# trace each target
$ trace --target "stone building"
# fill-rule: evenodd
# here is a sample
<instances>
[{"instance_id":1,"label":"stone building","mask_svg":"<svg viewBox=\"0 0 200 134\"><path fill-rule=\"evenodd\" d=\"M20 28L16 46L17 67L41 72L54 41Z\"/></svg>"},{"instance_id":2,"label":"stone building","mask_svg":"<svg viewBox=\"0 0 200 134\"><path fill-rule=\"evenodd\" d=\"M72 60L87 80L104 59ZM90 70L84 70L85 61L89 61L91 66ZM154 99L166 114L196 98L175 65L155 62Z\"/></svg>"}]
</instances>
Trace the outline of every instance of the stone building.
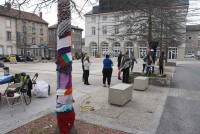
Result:
<instances>
[{"instance_id":1,"label":"stone building","mask_svg":"<svg viewBox=\"0 0 200 134\"><path fill-rule=\"evenodd\" d=\"M42 19L42 13L39 14L41 15L37 15L32 13L21 11L14 9L11 8L9 4L7 4L7 5L3 7L2 5L0 8L0 18L1 28L0 32L2 32L0 36L2 36L0 39L1 44L0 42L1 47L0 50L0 54L4 54L6 55L13 54L26 55L39 56L44 57L45 55L46 48L48 41L48 23Z\"/></svg>"},{"instance_id":2,"label":"stone building","mask_svg":"<svg viewBox=\"0 0 200 134\"><path fill-rule=\"evenodd\" d=\"M200 25L187 25L187 27L186 32L187 30L186 37L186 54L194 54L196 55L199 50L200 52Z\"/></svg>"},{"instance_id":3,"label":"stone building","mask_svg":"<svg viewBox=\"0 0 200 134\"><path fill-rule=\"evenodd\" d=\"M82 31L84 30L76 26L72 26L72 42L73 54L77 52L79 53L83 50L82 45ZM49 36L49 40L48 47L52 50L51 57L55 57L56 52L57 40L57 24L50 26L48 29Z\"/></svg>"},{"instance_id":4,"label":"stone building","mask_svg":"<svg viewBox=\"0 0 200 134\"><path fill-rule=\"evenodd\" d=\"M136 40L131 40L125 37L125 38L114 40L110 40L111 36L114 34L118 35L122 34L123 30L128 28L126 27L128 26L118 26L118 23L122 21L128 15L132 17L136 17L141 14L138 11L134 12L128 12L128 14L125 14L124 11L127 11L132 8L131 6L134 2L139 0L100 0L98 6L93 7L92 11L88 12L85 16L85 46L87 50L87 51L91 56L95 56L99 53L101 57L102 56L107 52L111 52L114 56L117 56L120 51L124 52L128 50L129 51L134 51L135 57L137 58L141 58L143 54L147 53L148 44L147 40L142 40L136 37ZM182 40L181 45L177 46L172 45L168 47L168 59L172 60L176 60L177 58L181 61L184 57L185 51L185 36L184 34L184 39ZM184 21L179 25L182 25L181 33L186 33L186 18L189 2L188 0L180 0L181 1L181 7L180 5L176 7L172 3L173 10L179 10L182 14L183 19ZM125 8L123 5L126 5L126 10ZM178 1L179 0L174 0L174 1Z\"/></svg>"}]
</instances>

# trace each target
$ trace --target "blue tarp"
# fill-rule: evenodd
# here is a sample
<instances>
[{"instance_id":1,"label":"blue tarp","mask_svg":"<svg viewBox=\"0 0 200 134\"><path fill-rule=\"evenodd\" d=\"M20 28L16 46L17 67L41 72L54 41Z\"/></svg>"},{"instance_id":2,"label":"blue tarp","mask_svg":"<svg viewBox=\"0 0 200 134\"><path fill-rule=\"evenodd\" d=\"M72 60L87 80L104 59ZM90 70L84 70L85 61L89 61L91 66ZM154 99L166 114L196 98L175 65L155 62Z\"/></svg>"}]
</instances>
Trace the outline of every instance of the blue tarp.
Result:
<instances>
[{"instance_id":1,"label":"blue tarp","mask_svg":"<svg viewBox=\"0 0 200 134\"><path fill-rule=\"evenodd\" d=\"M12 82L13 80L13 76L12 75L8 75L6 76L0 76L0 85Z\"/></svg>"}]
</instances>

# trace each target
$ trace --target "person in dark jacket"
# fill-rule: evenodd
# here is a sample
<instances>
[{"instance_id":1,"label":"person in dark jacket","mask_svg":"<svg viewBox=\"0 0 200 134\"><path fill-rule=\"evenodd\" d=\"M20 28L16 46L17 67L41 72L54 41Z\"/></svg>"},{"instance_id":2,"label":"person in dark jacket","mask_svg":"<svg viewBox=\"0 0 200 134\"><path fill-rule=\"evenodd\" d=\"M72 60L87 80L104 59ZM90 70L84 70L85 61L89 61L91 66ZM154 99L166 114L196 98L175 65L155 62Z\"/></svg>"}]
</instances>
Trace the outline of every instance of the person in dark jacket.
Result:
<instances>
[{"instance_id":1,"label":"person in dark jacket","mask_svg":"<svg viewBox=\"0 0 200 134\"><path fill-rule=\"evenodd\" d=\"M118 56L118 79L121 80L121 73L120 69L122 57L123 56L121 50L120 53Z\"/></svg>"},{"instance_id":2,"label":"person in dark jacket","mask_svg":"<svg viewBox=\"0 0 200 134\"><path fill-rule=\"evenodd\" d=\"M163 75L164 71L164 66L163 68L164 64L164 52L162 52L159 58L159 69L160 75Z\"/></svg>"},{"instance_id":3,"label":"person in dark jacket","mask_svg":"<svg viewBox=\"0 0 200 134\"><path fill-rule=\"evenodd\" d=\"M107 81L108 87L110 87L112 74L113 68L112 70L113 63L111 59L109 57L111 56L107 55L106 56L106 57L103 61L103 72L102 70L103 76L103 84L105 88L106 86L106 79Z\"/></svg>"},{"instance_id":4,"label":"person in dark jacket","mask_svg":"<svg viewBox=\"0 0 200 134\"><path fill-rule=\"evenodd\" d=\"M82 81L85 82L84 77L85 77L84 74L84 61L86 54L85 55L82 51L81 56L81 60L83 73L82 77Z\"/></svg>"},{"instance_id":5,"label":"person in dark jacket","mask_svg":"<svg viewBox=\"0 0 200 134\"><path fill-rule=\"evenodd\" d=\"M146 67L147 61L147 57L144 53L143 58L143 68L142 72L144 73Z\"/></svg>"},{"instance_id":6,"label":"person in dark jacket","mask_svg":"<svg viewBox=\"0 0 200 134\"><path fill-rule=\"evenodd\" d=\"M148 77L152 72L151 68L152 66L151 67L152 61L152 55L150 50L147 55L147 62L146 73Z\"/></svg>"}]
</instances>

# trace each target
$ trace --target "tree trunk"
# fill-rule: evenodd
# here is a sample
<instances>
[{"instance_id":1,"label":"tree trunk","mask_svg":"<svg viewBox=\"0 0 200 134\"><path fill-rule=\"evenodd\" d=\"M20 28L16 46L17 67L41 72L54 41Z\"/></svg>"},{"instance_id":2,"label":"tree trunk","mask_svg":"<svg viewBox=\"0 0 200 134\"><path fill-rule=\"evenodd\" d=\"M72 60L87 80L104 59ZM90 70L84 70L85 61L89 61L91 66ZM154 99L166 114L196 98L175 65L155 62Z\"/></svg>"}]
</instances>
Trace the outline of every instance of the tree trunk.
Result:
<instances>
[{"instance_id":1,"label":"tree trunk","mask_svg":"<svg viewBox=\"0 0 200 134\"><path fill-rule=\"evenodd\" d=\"M160 40L160 56L162 54L163 48L163 17L161 15L161 27ZM161 13L162 15L163 11L161 8Z\"/></svg>"},{"instance_id":2,"label":"tree trunk","mask_svg":"<svg viewBox=\"0 0 200 134\"><path fill-rule=\"evenodd\" d=\"M148 40L149 46L151 41L152 43L152 17L151 10L149 11L148 22Z\"/></svg>"},{"instance_id":3,"label":"tree trunk","mask_svg":"<svg viewBox=\"0 0 200 134\"><path fill-rule=\"evenodd\" d=\"M72 64L71 43L71 17L70 0L58 0L58 28L57 33L58 37L57 48L57 62L56 60L57 68L57 98L56 102L57 102L56 108L57 116L58 126L60 133L61 134L69 134L74 124L75 116L74 108L73 107L72 86L72 73L71 75L72 69Z\"/></svg>"}]
</instances>

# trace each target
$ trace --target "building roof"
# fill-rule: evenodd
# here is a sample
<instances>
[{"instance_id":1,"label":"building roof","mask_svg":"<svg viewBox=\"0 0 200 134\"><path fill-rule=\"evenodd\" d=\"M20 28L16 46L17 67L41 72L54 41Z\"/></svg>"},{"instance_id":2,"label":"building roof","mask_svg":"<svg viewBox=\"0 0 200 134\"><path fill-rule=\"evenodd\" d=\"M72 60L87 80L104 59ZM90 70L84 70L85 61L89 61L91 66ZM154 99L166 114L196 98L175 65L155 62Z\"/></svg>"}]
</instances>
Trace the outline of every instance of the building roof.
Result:
<instances>
[{"instance_id":1,"label":"building roof","mask_svg":"<svg viewBox=\"0 0 200 134\"><path fill-rule=\"evenodd\" d=\"M133 8L137 9L141 8L142 9L148 6L149 4L147 0L100 0L98 6L94 6L92 11L91 11L85 14L88 15L102 13L114 12L126 10L132 10ZM164 6L162 7L181 6L189 6L189 0L153 0L149 2L152 2L154 7L159 7Z\"/></svg>"},{"instance_id":2,"label":"building roof","mask_svg":"<svg viewBox=\"0 0 200 134\"><path fill-rule=\"evenodd\" d=\"M72 24L72 29L80 30L83 31L83 29L77 26L73 26ZM57 24L53 24L55 25L49 26L49 29L57 29Z\"/></svg>"},{"instance_id":3,"label":"building roof","mask_svg":"<svg viewBox=\"0 0 200 134\"><path fill-rule=\"evenodd\" d=\"M187 25L186 30L189 31L200 31L200 25Z\"/></svg>"},{"instance_id":4,"label":"building roof","mask_svg":"<svg viewBox=\"0 0 200 134\"><path fill-rule=\"evenodd\" d=\"M29 21L37 22L38 23L42 23L48 25L48 23L37 15L36 14L27 12L14 9L10 8L11 9L5 8L7 7L0 6L0 16L4 16L13 18L17 19L21 19Z\"/></svg>"}]
</instances>

